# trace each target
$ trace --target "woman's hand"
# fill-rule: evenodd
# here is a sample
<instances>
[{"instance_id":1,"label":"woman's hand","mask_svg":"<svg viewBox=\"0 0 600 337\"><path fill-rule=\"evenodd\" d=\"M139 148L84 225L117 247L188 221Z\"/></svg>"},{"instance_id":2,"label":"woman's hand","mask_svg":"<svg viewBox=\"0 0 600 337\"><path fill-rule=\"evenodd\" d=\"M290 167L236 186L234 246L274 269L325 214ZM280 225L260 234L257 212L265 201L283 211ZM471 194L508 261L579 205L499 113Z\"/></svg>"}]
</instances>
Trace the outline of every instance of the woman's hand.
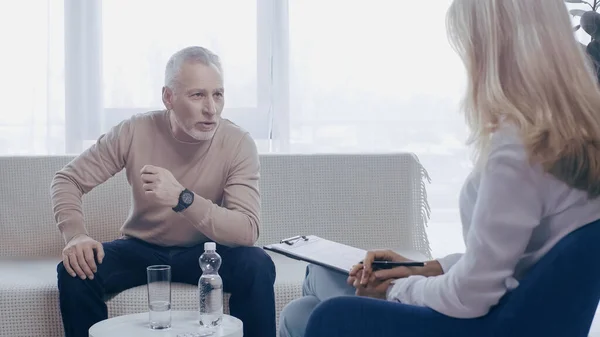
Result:
<instances>
[{"instance_id":1,"label":"woman's hand","mask_svg":"<svg viewBox=\"0 0 600 337\"><path fill-rule=\"evenodd\" d=\"M360 285L366 285L373 274L372 264L374 260L379 260L397 262L409 262L410 260L390 250L378 250L374 251L369 251L363 261L362 266L362 274L360 280ZM410 276L411 272L409 268L405 267L399 267L388 270L381 270L388 272L383 275L393 276L391 275L396 275L398 276L393 278L401 278ZM392 273L391 271L395 269Z\"/></svg>"},{"instance_id":2,"label":"woman's hand","mask_svg":"<svg viewBox=\"0 0 600 337\"><path fill-rule=\"evenodd\" d=\"M355 293L357 296L368 297L378 299L387 299L387 291L391 284L394 279L380 280L373 278L365 285L361 285L356 278L353 285L356 289ZM359 279L362 275L362 270L357 273Z\"/></svg>"},{"instance_id":3,"label":"woman's hand","mask_svg":"<svg viewBox=\"0 0 600 337\"><path fill-rule=\"evenodd\" d=\"M435 260L426 262L425 267L397 267L385 270L372 270L372 262L376 260L381 260L397 262L405 262L412 261L390 250L369 251L363 262L354 266L349 273L347 283L357 289L357 295L361 295L378 298L385 298L387 289L393 280L404 278L414 275L420 275L429 277L436 276L443 274L443 270L439 262ZM368 265L370 272L365 272Z\"/></svg>"},{"instance_id":4,"label":"woman's hand","mask_svg":"<svg viewBox=\"0 0 600 337\"><path fill-rule=\"evenodd\" d=\"M412 269L416 268L418 267L397 267L386 270L379 270L372 273L369 279L366 283L361 283L363 274L363 264L356 264L352 269L349 274L347 281L348 284L357 288L362 284L363 286L372 282L377 281L384 281L390 279L396 279L405 278L410 276L419 274L418 271Z\"/></svg>"}]
</instances>

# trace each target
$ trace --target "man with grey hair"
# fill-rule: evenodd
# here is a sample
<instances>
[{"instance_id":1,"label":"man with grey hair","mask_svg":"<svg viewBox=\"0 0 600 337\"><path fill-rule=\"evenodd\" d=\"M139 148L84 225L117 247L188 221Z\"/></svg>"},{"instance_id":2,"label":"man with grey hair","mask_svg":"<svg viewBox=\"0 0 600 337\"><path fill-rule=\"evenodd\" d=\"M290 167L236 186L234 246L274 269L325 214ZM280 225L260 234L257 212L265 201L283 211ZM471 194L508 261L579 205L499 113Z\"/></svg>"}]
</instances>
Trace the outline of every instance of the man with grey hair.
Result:
<instances>
[{"instance_id":1,"label":"man with grey hair","mask_svg":"<svg viewBox=\"0 0 600 337\"><path fill-rule=\"evenodd\" d=\"M214 241L223 260L219 272L223 279L224 291L230 293L230 313L243 321L245 337L275 337L274 263L263 250L253 246L258 238L260 221L259 162L256 146L249 133L220 116L224 106L224 90L221 63L216 55L203 47L188 47L174 54L167 63L162 98L166 109L136 115L122 122L100 137L97 142L57 173L51 185L51 194L56 221L66 243L62 261L57 268L61 311L66 337L88 337L88 329L95 323L108 317L105 296L146 284L146 266L164 264L172 266L172 281L197 285L201 272L198 262L205 242ZM82 196L124 169L131 186L133 201L129 216L121 228L122 237L111 242L100 243L89 236L84 224L82 208Z\"/></svg>"}]
</instances>

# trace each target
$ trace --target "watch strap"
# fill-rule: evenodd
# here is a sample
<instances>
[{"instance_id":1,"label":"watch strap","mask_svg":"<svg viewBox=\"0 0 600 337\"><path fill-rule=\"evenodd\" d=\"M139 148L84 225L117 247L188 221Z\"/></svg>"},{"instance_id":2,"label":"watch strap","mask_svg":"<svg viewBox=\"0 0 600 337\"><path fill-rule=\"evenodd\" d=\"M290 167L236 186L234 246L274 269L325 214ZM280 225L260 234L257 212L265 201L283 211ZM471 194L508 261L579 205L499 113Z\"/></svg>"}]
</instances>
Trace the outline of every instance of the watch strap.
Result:
<instances>
[{"instance_id":1,"label":"watch strap","mask_svg":"<svg viewBox=\"0 0 600 337\"><path fill-rule=\"evenodd\" d=\"M175 207L171 208L176 212L180 212L184 210L189 207L192 203L194 199L193 191L192 193L189 189L185 189L180 193L178 203ZM189 202L185 202L183 198L188 195L191 200Z\"/></svg>"}]
</instances>

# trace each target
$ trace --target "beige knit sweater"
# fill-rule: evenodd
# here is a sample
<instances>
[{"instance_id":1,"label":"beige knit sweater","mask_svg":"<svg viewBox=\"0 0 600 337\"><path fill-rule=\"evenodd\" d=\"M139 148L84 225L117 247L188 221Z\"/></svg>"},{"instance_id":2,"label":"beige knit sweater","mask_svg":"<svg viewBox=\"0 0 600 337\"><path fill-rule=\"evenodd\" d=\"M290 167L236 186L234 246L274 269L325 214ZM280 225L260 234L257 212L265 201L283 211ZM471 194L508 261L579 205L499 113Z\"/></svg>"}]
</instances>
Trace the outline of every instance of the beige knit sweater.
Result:
<instances>
[{"instance_id":1,"label":"beige knit sweater","mask_svg":"<svg viewBox=\"0 0 600 337\"><path fill-rule=\"evenodd\" d=\"M230 246L253 245L258 238L260 221L259 160L255 143L248 133L226 119L222 119L212 140L192 144L179 141L172 134L167 111L155 111L134 116L124 121L99 138L97 142L57 173L52 182L51 189L53 208L58 227L67 243L75 235L87 233L82 210L82 196L120 171L125 168L128 181L132 188L132 205L128 218L120 229L124 236L138 238L151 243L163 246L192 246L209 240ZM154 205L145 196L142 186L140 171L144 165L153 165L168 169L181 184L196 194L194 202L189 208L177 214L171 208Z\"/></svg>"}]
</instances>

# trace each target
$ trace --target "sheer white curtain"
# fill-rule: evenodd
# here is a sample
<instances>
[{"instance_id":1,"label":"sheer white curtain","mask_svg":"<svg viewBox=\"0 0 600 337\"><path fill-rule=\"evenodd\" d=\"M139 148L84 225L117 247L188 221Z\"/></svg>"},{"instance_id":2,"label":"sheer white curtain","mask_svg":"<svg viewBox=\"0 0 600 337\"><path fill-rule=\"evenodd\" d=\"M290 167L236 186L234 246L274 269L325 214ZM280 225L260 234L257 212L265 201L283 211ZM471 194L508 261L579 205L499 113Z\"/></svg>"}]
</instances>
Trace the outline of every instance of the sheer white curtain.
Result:
<instances>
[{"instance_id":1,"label":"sheer white curtain","mask_svg":"<svg viewBox=\"0 0 600 337\"><path fill-rule=\"evenodd\" d=\"M409 151L417 154L432 178L428 191L432 212L429 231L434 254L439 255L464 250L457 207L458 190L470 168L465 142L466 130L457 109L464 86L463 67L446 40L445 13L452 0L432 0L427 2L387 0L363 1L351 0L29 0L11 2L11 10L0 13L0 35L4 47L0 57L3 79L0 94L4 106L0 108L0 155L25 155L78 153L119 121L135 113L162 108L160 93L165 62L173 52L187 45L203 45L217 52L223 59L227 92L225 116L250 131L263 151L279 151L297 153L338 152L384 152Z\"/></svg>"}]
</instances>

